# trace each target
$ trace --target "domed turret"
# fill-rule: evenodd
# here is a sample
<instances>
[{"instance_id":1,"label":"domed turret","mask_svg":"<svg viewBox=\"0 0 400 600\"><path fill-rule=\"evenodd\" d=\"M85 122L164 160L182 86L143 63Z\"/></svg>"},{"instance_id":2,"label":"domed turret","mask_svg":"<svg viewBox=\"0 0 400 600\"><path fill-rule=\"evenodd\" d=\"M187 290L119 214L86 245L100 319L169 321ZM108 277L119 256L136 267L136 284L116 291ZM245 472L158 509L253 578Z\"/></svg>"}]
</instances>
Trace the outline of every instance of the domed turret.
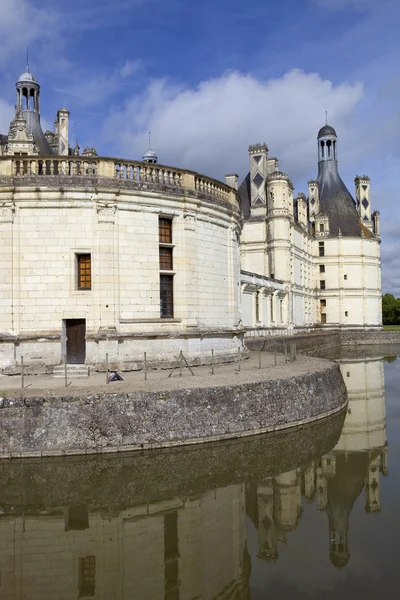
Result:
<instances>
[{"instance_id":1,"label":"domed turret","mask_svg":"<svg viewBox=\"0 0 400 600\"><path fill-rule=\"evenodd\" d=\"M149 131L149 147L148 149L144 154L141 161L146 162L152 164L156 164L158 161L158 157L155 151L152 149L151 144L151 134Z\"/></svg>"},{"instance_id":2,"label":"domed turret","mask_svg":"<svg viewBox=\"0 0 400 600\"><path fill-rule=\"evenodd\" d=\"M329 235L336 237L340 234L344 236L359 237L363 235L367 235L362 227L356 208L355 203L345 184L341 178L338 171L337 148L338 139L335 129L326 123L318 132L318 175L317 180L319 196L319 212L323 212L329 219Z\"/></svg>"},{"instance_id":3,"label":"domed turret","mask_svg":"<svg viewBox=\"0 0 400 600\"><path fill-rule=\"evenodd\" d=\"M28 71L26 71L19 77L18 82L36 82L36 81L32 74Z\"/></svg>"},{"instance_id":4,"label":"domed turret","mask_svg":"<svg viewBox=\"0 0 400 600\"><path fill-rule=\"evenodd\" d=\"M327 124L326 124L319 130L318 134L318 138L320 138L326 136L333 136L338 137L334 128Z\"/></svg>"},{"instance_id":5,"label":"domed turret","mask_svg":"<svg viewBox=\"0 0 400 600\"><path fill-rule=\"evenodd\" d=\"M335 129L326 123L319 131L318 134L319 162L329 160L337 160L337 135Z\"/></svg>"},{"instance_id":6,"label":"domed turret","mask_svg":"<svg viewBox=\"0 0 400 600\"><path fill-rule=\"evenodd\" d=\"M19 78L16 84L16 115L21 113L26 122L26 129L28 133L33 135L35 144L40 154L47 155L52 154L53 151L41 128L40 121L40 86L30 71L28 62L27 61L26 70Z\"/></svg>"}]
</instances>

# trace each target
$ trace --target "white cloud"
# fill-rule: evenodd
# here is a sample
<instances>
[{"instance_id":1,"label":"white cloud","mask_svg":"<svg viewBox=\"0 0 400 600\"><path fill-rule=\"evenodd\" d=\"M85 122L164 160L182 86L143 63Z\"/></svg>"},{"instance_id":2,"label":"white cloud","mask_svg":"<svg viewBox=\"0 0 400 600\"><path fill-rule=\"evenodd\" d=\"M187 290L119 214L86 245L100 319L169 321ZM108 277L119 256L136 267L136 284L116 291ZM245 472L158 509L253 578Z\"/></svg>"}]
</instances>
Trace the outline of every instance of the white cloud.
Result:
<instances>
[{"instance_id":1,"label":"white cloud","mask_svg":"<svg viewBox=\"0 0 400 600\"><path fill-rule=\"evenodd\" d=\"M52 38L58 25L58 17L48 6L40 8L36 7L27 0L0 0L0 37L1 41L0 66L6 65L9 59L22 51L21 62L24 60L25 52L25 47L37 40L44 41Z\"/></svg>"},{"instance_id":2,"label":"white cloud","mask_svg":"<svg viewBox=\"0 0 400 600\"><path fill-rule=\"evenodd\" d=\"M9 125L14 116L14 107L8 102L4 99L0 97L0 133L7 134L9 129Z\"/></svg>"},{"instance_id":3,"label":"white cloud","mask_svg":"<svg viewBox=\"0 0 400 600\"><path fill-rule=\"evenodd\" d=\"M142 68L143 64L141 60L137 59L138 60L127 60L121 68L120 70L120 74L123 79L128 78L135 74L136 72Z\"/></svg>"},{"instance_id":4,"label":"white cloud","mask_svg":"<svg viewBox=\"0 0 400 600\"><path fill-rule=\"evenodd\" d=\"M81 74L77 74L70 79L67 87L59 87L53 88L62 96L71 96L78 100L78 104L85 107L94 106L103 102L121 89L131 77L143 68L143 62L139 59L135 60L128 60L121 66L108 71L104 69L98 74L87 76Z\"/></svg>"},{"instance_id":5,"label":"white cloud","mask_svg":"<svg viewBox=\"0 0 400 600\"><path fill-rule=\"evenodd\" d=\"M233 72L201 83L195 88L171 85L167 80L154 80L141 95L132 97L119 111L114 109L106 121L103 131L104 140L111 144L114 154L138 158L147 147L147 131L152 130L153 145L161 162L189 168L219 177L235 171L244 176L247 165L247 148L249 144L266 141L270 148L270 155L281 158L281 169L290 171L289 175L295 179L314 176L317 131L324 121L325 108L329 110L330 119L336 127L348 131L348 123L355 107L363 95L363 87L360 83L335 85L316 74L293 70L280 78L262 81L250 75Z\"/></svg>"}]
</instances>

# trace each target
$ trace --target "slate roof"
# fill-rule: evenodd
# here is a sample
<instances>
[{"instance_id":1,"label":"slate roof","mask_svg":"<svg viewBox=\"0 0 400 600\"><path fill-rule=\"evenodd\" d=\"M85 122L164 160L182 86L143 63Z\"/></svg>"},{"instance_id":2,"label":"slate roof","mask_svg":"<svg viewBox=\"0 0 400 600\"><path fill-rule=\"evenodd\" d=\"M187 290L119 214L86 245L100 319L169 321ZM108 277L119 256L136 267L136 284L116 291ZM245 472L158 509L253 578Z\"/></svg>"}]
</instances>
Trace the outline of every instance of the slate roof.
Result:
<instances>
[{"instance_id":1,"label":"slate roof","mask_svg":"<svg viewBox=\"0 0 400 600\"><path fill-rule=\"evenodd\" d=\"M332 136L337 136L336 132L334 128L326 124L319 130L318 135L317 137L320 138L320 137L329 136L334 135Z\"/></svg>"},{"instance_id":2,"label":"slate roof","mask_svg":"<svg viewBox=\"0 0 400 600\"><path fill-rule=\"evenodd\" d=\"M339 174L336 160L328 160L319 162L319 171L317 179L319 186L320 210L326 214L329 218L329 228L331 237L335 237L339 235L339 229L342 236L357 237L372 237L370 230L363 225L357 212L355 202Z\"/></svg>"}]
</instances>

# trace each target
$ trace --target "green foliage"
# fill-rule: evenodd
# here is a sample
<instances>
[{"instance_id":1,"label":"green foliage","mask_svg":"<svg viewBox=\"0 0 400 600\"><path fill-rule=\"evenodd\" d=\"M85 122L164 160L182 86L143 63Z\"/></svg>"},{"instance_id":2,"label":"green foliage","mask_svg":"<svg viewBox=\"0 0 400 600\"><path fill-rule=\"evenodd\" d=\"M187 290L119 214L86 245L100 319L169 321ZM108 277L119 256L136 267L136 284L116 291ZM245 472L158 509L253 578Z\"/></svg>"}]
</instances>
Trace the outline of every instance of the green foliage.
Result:
<instances>
[{"instance_id":1,"label":"green foliage","mask_svg":"<svg viewBox=\"0 0 400 600\"><path fill-rule=\"evenodd\" d=\"M383 325L400 325L400 300L398 297L397 299L391 294L385 293L382 298L382 307Z\"/></svg>"}]
</instances>

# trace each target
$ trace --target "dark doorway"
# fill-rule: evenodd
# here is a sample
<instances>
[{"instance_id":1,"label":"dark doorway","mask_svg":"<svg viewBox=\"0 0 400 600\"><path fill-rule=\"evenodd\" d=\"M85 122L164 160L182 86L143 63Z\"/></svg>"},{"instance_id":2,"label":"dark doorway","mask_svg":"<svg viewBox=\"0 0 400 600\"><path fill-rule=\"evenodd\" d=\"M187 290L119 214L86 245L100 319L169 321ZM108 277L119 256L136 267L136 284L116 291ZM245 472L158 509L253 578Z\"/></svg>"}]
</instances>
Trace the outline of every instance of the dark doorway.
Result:
<instances>
[{"instance_id":1,"label":"dark doorway","mask_svg":"<svg viewBox=\"0 0 400 600\"><path fill-rule=\"evenodd\" d=\"M86 323L85 319L68 319L65 321L66 325L66 356L67 364L84 364L86 356L86 342L85 338L86 332Z\"/></svg>"}]
</instances>

